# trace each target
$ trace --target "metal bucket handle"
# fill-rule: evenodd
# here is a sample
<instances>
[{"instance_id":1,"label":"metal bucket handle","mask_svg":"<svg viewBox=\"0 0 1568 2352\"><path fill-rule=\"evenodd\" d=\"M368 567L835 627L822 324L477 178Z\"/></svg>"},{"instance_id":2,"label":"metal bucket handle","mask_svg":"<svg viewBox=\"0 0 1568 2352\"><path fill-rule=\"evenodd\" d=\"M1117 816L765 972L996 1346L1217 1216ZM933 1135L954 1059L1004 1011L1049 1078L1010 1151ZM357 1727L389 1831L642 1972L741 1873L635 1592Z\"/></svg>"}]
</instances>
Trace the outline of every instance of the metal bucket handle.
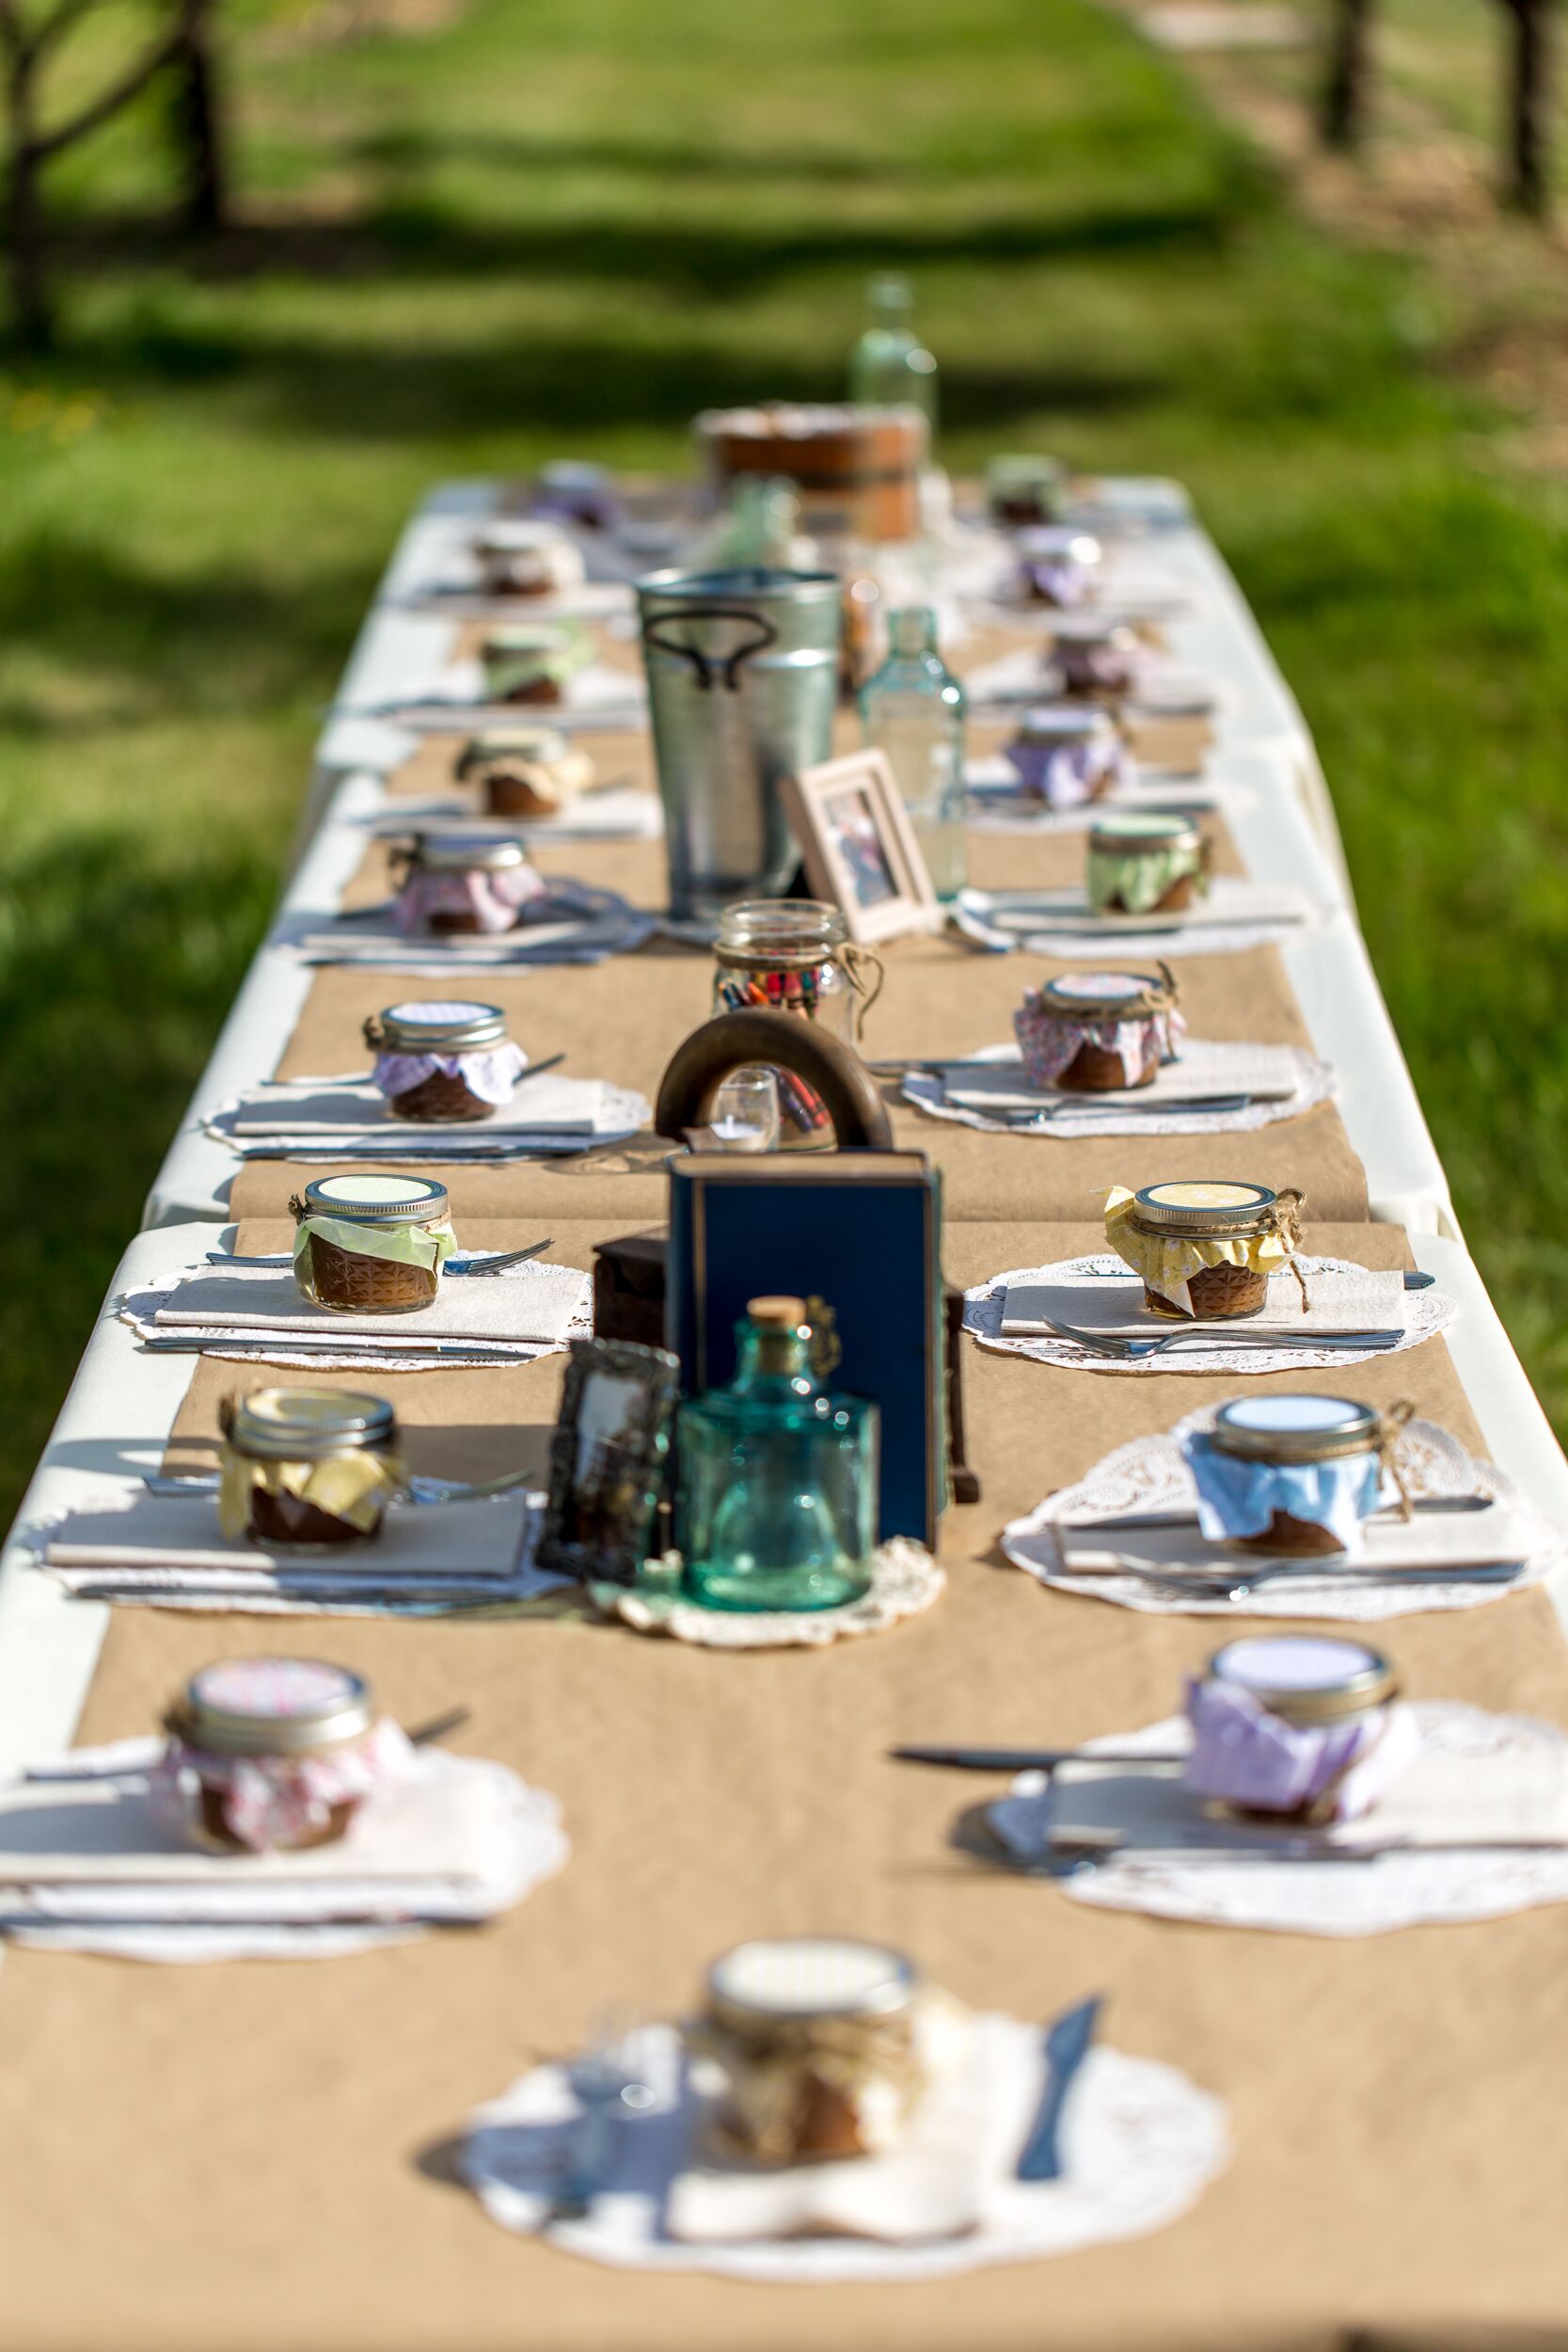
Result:
<instances>
[{"instance_id":1,"label":"metal bucket handle","mask_svg":"<svg viewBox=\"0 0 1568 2352\"><path fill-rule=\"evenodd\" d=\"M643 624L644 642L659 650L680 656L691 663L700 691L711 690L716 673L726 691L738 691L738 671L745 660L775 643L778 633L774 625L751 609L716 606L689 608L678 613L657 614ZM722 659L708 656L693 645L670 640L659 632L668 621L729 620L751 624L759 633Z\"/></svg>"}]
</instances>

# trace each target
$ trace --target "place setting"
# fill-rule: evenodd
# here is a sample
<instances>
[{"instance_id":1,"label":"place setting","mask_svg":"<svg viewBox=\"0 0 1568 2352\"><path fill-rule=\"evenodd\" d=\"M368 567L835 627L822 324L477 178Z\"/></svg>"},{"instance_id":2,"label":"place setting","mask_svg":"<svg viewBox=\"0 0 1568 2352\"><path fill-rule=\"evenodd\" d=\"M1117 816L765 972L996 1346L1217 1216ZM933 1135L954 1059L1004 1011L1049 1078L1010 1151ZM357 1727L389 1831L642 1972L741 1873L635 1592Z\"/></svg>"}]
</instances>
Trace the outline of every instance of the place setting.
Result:
<instances>
[{"instance_id":1,"label":"place setting","mask_svg":"<svg viewBox=\"0 0 1568 2352\"><path fill-rule=\"evenodd\" d=\"M316 1177L290 1202L296 1228L293 1252L243 1260L221 1250L119 1300L119 1314L150 1353L202 1353L294 1365L396 1371L521 1365L563 1348L572 1335L591 1329L591 1278L583 1271L539 1263L549 1237L513 1252L465 1253L457 1244L445 1185L422 1175L364 1172Z\"/></svg>"},{"instance_id":2,"label":"place setting","mask_svg":"<svg viewBox=\"0 0 1568 2352\"><path fill-rule=\"evenodd\" d=\"M410 1474L396 1407L375 1393L279 1385L222 1401L215 1470L130 1478L88 1507L52 1514L24 1531L35 1563L75 1598L207 1613L434 1615L511 1608L557 1593L569 1578L538 1563L545 1499L529 1470L477 1484Z\"/></svg>"},{"instance_id":3,"label":"place setting","mask_svg":"<svg viewBox=\"0 0 1568 2352\"><path fill-rule=\"evenodd\" d=\"M965 764L968 824L974 830L996 833L1079 833L1092 828L1100 813L1123 810L1189 818L1217 810L1234 814L1255 805L1256 796L1246 785L1205 771L1187 774L1134 755L1130 731L1107 710L1090 704L1057 703L1034 706L1020 713L1013 735L998 750L969 756Z\"/></svg>"},{"instance_id":4,"label":"place setting","mask_svg":"<svg viewBox=\"0 0 1568 2352\"><path fill-rule=\"evenodd\" d=\"M1087 612L1131 628L1179 617L1193 608L1192 586L1176 574L1140 562L1138 556L1074 522L1050 521L1019 526L974 559L964 597L977 612L1039 618L1052 627L1059 614Z\"/></svg>"},{"instance_id":5,"label":"place setting","mask_svg":"<svg viewBox=\"0 0 1568 2352\"><path fill-rule=\"evenodd\" d=\"M894 1756L915 1765L1011 1776L1007 1793L958 1825L958 1843L1054 1885L1072 1901L1210 1924L1341 1938L1489 1918L1568 1899L1568 1734L1556 1725L1448 1699L1407 1699L1398 1667L1380 1650L1339 1635L1273 1633L1238 1637L1185 1684L1182 1711L1156 1723L1065 1749L905 1745Z\"/></svg>"},{"instance_id":6,"label":"place setting","mask_svg":"<svg viewBox=\"0 0 1568 2352\"><path fill-rule=\"evenodd\" d=\"M358 819L375 837L396 839L414 830L429 834L454 832L517 839L526 846L659 838L664 821L657 795L628 771L638 764L630 755L605 762L588 749L586 738L547 721L519 721L485 728L459 741L449 764L450 791L432 790L424 797L400 793L396 806ZM429 781L436 788L443 780L438 761Z\"/></svg>"},{"instance_id":7,"label":"place setting","mask_svg":"<svg viewBox=\"0 0 1568 2352\"><path fill-rule=\"evenodd\" d=\"M365 1043L375 1058L368 1073L266 1081L206 1114L203 1127L243 1159L463 1161L581 1152L598 1144L625 1142L649 1126L653 1107L642 1094L601 1080L571 1077L561 1072L562 1053L533 1060L509 1035L501 1008L468 999L406 999L386 1008L364 1023Z\"/></svg>"},{"instance_id":8,"label":"place setting","mask_svg":"<svg viewBox=\"0 0 1568 2352\"><path fill-rule=\"evenodd\" d=\"M1379 1620L1413 1613L1471 1609L1537 1586L1563 1561L1568 1538L1496 1469L1402 1404L1385 1411L1345 1396L1293 1391L1248 1395L1184 1416L1170 1430L1128 1440L1003 1530L1000 1548L1012 1565L1051 1589L1146 1613Z\"/></svg>"},{"instance_id":9,"label":"place setting","mask_svg":"<svg viewBox=\"0 0 1568 2352\"><path fill-rule=\"evenodd\" d=\"M557 716L570 723L635 726L646 711L646 688L639 668L623 658L636 641L635 622L569 613L557 617L520 618L461 624L422 673L417 669L397 693L356 714L392 719L414 732L449 727L456 718L490 721L525 711Z\"/></svg>"},{"instance_id":10,"label":"place setting","mask_svg":"<svg viewBox=\"0 0 1568 2352\"><path fill-rule=\"evenodd\" d=\"M35 1761L0 1781L0 1938L27 1947L177 1965L241 1959L325 1959L414 1940L443 1928L470 1928L510 1910L566 1866L570 1851L558 1801L499 1762L457 1754L440 1743L467 1720L463 1708L407 1731L381 1708L367 1679L343 1664L302 1657L227 1657L198 1669L149 1733Z\"/></svg>"},{"instance_id":11,"label":"place setting","mask_svg":"<svg viewBox=\"0 0 1568 2352\"><path fill-rule=\"evenodd\" d=\"M455 2151L456 2169L495 2223L583 2259L623 2268L702 2272L776 2284L932 2279L1141 2236L1167 2226L1195 2202L1229 2159L1227 2109L1180 2070L1108 2043L1098 2032L1103 2001L1076 1994L1045 2024L966 2007L898 1950L846 1936L770 1937L737 1946L713 1962L695 2014L673 2021L623 2011L604 2021L583 2049L531 2068L470 2118Z\"/></svg>"},{"instance_id":12,"label":"place setting","mask_svg":"<svg viewBox=\"0 0 1568 2352\"><path fill-rule=\"evenodd\" d=\"M489 620L520 613L532 617L610 617L630 611L630 587L619 580L591 580L579 541L562 524L547 516L495 515L476 526L465 520L441 532L422 572L402 585L389 601L395 609L437 612L455 619Z\"/></svg>"},{"instance_id":13,"label":"place setting","mask_svg":"<svg viewBox=\"0 0 1568 2352\"><path fill-rule=\"evenodd\" d=\"M594 963L643 946L658 927L657 917L634 909L615 891L541 874L514 828L480 824L416 828L392 850L392 896L377 904L333 913L325 923L317 910L304 910L286 923L281 941L307 964L349 963L445 975L501 965Z\"/></svg>"},{"instance_id":14,"label":"place setting","mask_svg":"<svg viewBox=\"0 0 1568 2352\"><path fill-rule=\"evenodd\" d=\"M1132 1191L1113 1186L1104 1212L1111 1254L1078 1257L997 1275L966 1293L964 1327L986 1347L1054 1365L1111 1374L1236 1372L1250 1375L1340 1366L1423 1345L1451 1324L1455 1306L1423 1276L1376 1270L1304 1251L1300 1246L1301 1194L1246 1181L1175 1180Z\"/></svg>"},{"instance_id":15,"label":"place setting","mask_svg":"<svg viewBox=\"0 0 1568 2352\"><path fill-rule=\"evenodd\" d=\"M900 1076L903 1097L929 1115L989 1132L1043 1136L1164 1135L1256 1131L1335 1099L1338 1089L1332 1066L1300 1048L1191 1038L1180 1008L1180 985L1167 963L1152 973L1088 972L1064 974L1028 993L1013 1015L1015 1041L948 1058L868 1064L876 1073Z\"/></svg>"}]
</instances>

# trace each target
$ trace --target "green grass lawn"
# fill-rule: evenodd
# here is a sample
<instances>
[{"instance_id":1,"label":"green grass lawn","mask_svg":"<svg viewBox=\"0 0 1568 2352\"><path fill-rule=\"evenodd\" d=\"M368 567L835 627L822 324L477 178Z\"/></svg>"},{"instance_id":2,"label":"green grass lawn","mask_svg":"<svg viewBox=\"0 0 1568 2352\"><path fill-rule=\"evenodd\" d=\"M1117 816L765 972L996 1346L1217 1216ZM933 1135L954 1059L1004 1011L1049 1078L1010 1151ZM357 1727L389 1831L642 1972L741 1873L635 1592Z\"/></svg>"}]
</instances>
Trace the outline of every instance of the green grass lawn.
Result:
<instances>
[{"instance_id":1,"label":"green grass lawn","mask_svg":"<svg viewBox=\"0 0 1568 2352\"><path fill-rule=\"evenodd\" d=\"M1339 250L1292 217L1288 199L1168 63L1084 0L807 0L754 15L720 0L483 0L429 34L333 43L246 28L234 56L245 227L225 249L195 253L150 226L163 169L151 107L72 158L58 179L66 344L51 364L0 363L0 1073L16 1225L0 1348L0 1486L11 1502L60 1402L97 1302L270 907L318 719L396 526L434 476L521 468L550 453L678 464L690 413L713 399L836 392L867 266L893 260L917 275L923 324L942 359L951 461L1033 442L1091 466L1173 469L1190 481L1299 691L1335 787L1372 951L1479 1258L1560 1427L1568 1427L1568 1346L1557 1310L1568 1256L1568 1179L1556 1147L1568 1075L1555 984L1568 922L1568 713L1553 657L1568 629L1568 532L1560 507L1507 486L1487 466L1495 421L1454 388L1433 295L1414 265Z\"/></svg>"}]
</instances>

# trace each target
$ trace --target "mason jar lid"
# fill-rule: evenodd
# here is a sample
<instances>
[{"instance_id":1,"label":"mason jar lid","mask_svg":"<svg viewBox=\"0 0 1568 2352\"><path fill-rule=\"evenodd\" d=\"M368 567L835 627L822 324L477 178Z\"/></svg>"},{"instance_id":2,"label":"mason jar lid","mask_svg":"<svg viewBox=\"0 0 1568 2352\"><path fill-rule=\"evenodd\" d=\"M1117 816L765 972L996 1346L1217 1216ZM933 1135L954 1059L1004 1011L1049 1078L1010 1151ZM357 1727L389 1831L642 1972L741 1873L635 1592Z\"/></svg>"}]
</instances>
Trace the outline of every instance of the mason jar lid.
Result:
<instances>
[{"instance_id":1,"label":"mason jar lid","mask_svg":"<svg viewBox=\"0 0 1568 2352\"><path fill-rule=\"evenodd\" d=\"M429 873L512 870L526 864L527 854L524 846L515 836L458 830L415 834L412 859L420 870Z\"/></svg>"},{"instance_id":2,"label":"mason jar lid","mask_svg":"<svg viewBox=\"0 0 1568 2352\"><path fill-rule=\"evenodd\" d=\"M1325 1395L1289 1393L1237 1399L1219 1407L1210 1434L1214 1451L1238 1458L1275 1464L1311 1464L1374 1452L1382 1437L1382 1418L1375 1408L1363 1403Z\"/></svg>"},{"instance_id":3,"label":"mason jar lid","mask_svg":"<svg viewBox=\"0 0 1568 2352\"><path fill-rule=\"evenodd\" d=\"M373 1026L380 1034L373 1040L383 1051L419 1054L476 1050L506 1041L506 1017L501 1008L476 1001L408 1001L383 1009Z\"/></svg>"},{"instance_id":4,"label":"mason jar lid","mask_svg":"<svg viewBox=\"0 0 1568 2352\"><path fill-rule=\"evenodd\" d=\"M1132 651L1138 643L1135 631L1125 623L1101 612L1067 612L1053 617L1051 622L1051 634L1057 643L1067 642L1078 648L1102 646L1121 651Z\"/></svg>"},{"instance_id":5,"label":"mason jar lid","mask_svg":"<svg viewBox=\"0 0 1568 2352\"><path fill-rule=\"evenodd\" d=\"M1328 1723L1384 1705L1397 1695L1400 1681L1386 1656L1367 1645L1323 1635L1268 1635L1241 1638L1222 1647L1209 1661L1210 1677L1246 1690L1259 1705L1287 1723L1302 1726Z\"/></svg>"},{"instance_id":6,"label":"mason jar lid","mask_svg":"<svg viewBox=\"0 0 1568 2352\"><path fill-rule=\"evenodd\" d=\"M541 724L502 727L483 730L467 739L458 760L455 772L460 781L483 765L502 757L538 764L555 764L570 756L571 745L566 733L558 727Z\"/></svg>"},{"instance_id":7,"label":"mason jar lid","mask_svg":"<svg viewBox=\"0 0 1568 2352\"><path fill-rule=\"evenodd\" d=\"M1086 568L1101 562L1103 550L1101 542L1091 534L1069 524L1028 525L1015 535L1014 545L1017 555L1023 563L1045 564L1072 563Z\"/></svg>"},{"instance_id":8,"label":"mason jar lid","mask_svg":"<svg viewBox=\"0 0 1568 2352\"><path fill-rule=\"evenodd\" d=\"M1169 976L1128 973L1070 973L1042 982L1033 1000L1039 1010L1071 1020L1135 1019L1169 1009L1176 1001L1176 989Z\"/></svg>"},{"instance_id":9,"label":"mason jar lid","mask_svg":"<svg viewBox=\"0 0 1568 2352\"><path fill-rule=\"evenodd\" d=\"M370 1684L347 1668L323 1661L289 1657L255 1657L223 1660L198 1670L165 1717L166 1727L197 1750L236 1756L303 1756L364 1736L373 1724L373 1704Z\"/></svg>"},{"instance_id":10,"label":"mason jar lid","mask_svg":"<svg viewBox=\"0 0 1568 2352\"><path fill-rule=\"evenodd\" d=\"M986 467L986 480L992 487L1007 487L1027 485L1052 486L1062 481L1064 469L1060 461L1049 455L1025 453L1001 453L990 457Z\"/></svg>"},{"instance_id":11,"label":"mason jar lid","mask_svg":"<svg viewBox=\"0 0 1568 2352\"><path fill-rule=\"evenodd\" d=\"M307 1215L370 1223L430 1223L447 1216L450 1204L447 1187L436 1180L407 1175L352 1174L324 1177L308 1182L303 1192Z\"/></svg>"},{"instance_id":12,"label":"mason jar lid","mask_svg":"<svg viewBox=\"0 0 1568 2352\"><path fill-rule=\"evenodd\" d=\"M803 1936L759 1939L734 1947L714 1963L707 1983L708 2015L741 2031L755 2032L784 2024L806 2026L817 2022L891 2017L909 2010L918 1987L918 1974L911 1961L895 1949L850 1938Z\"/></svg>"},{"instance_id":13,"label":"mason jar lid","mask_svg":"<svg viewBox=\"0 0 1568 2352\"><path fill-rule=\"evenodd\" d=\"M1177 812L1148 810L1114 811L1096 818L1089 828L1088 850L1120 857L1201 850L1202 836L1198 824L1190 817Z\"/></svg>"},{"instance_id":14,"label":"mason jar lid","mask_svg":"<svg viewBox=\"0 0 1568 2352\"><path fill-rule=\"evenodd\" d=\"M832 949L843 945L848 936L843 910L830 903L806 899L772 898L743 900L724 908L720 914L719 947L790 953L808 948Z\"/></svg>"},{"instance_id":15,"label":"mason jar lid","mask_svg":"<svg viewBox=\"0 0 1568 2352\"><path fill-rule=\"evenodd\" d=\"M327 1458L343 1451L382 1449L394 1442L398 1429L393 1406L385 1400L367 1393L277 1387L260 1390L234 1401L225 1416L224 1434L232 1450L250 1458L309 1461Z\"/></svg>"},{"instance_id":16,"label":"mason jar lid","mask_svg":"<svg viewBox=\"0 0 1568 2352\"><path fill-rule=\"evenodd\" d=\"M1016 741L1024 745L1038 744L1052 747L1114 739L1118 732L1115 721L1107 710L1090 706L1050 705L1032 707L1023 713L1018 723Z\"/></svg>"},{"instance_id":17,"label":"mason jar lid","mask_svg":"<svg viewBox=\"0 0 1568 2352\"><path fill-rule=\"evenodd\" d=\"M1254 1231L1264 1225L1278 1198L1273 1188L1258 1184L1212 1180L1170 1180L1139 1189L1134 1196L1134 1220L1145 1230L1222 1234Z\"/></svg>"}]
</instances>

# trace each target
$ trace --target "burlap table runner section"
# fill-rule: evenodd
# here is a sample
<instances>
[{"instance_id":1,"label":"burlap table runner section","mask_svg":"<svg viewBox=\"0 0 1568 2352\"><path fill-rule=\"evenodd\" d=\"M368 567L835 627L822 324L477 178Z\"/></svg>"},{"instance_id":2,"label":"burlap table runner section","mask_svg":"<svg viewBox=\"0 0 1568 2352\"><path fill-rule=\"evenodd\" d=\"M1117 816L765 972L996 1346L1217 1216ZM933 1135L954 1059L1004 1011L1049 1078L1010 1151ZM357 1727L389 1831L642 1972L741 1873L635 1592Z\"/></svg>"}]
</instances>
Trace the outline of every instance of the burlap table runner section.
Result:
<instances>
[{"instance_id":1,"label":"burlap table runner section","mask_svg":"<svg viewBox=\"0 0 1568 2352\"><path fill-rule=\"evenodd\" d=\"M955 1851L955 1824L994 1784L891 1765L884 1751L901 1738L1065 1742L1153 1719L1217 1642L1213 1627L1044 1594L996 1562L998 1526L1114 1445L1221 1391L1197 1378L1126 1381L1062 1372L966 1348L984 1504L949 1517L944 1603L895 1635L828 1651L723 1658L585 1624L225 1623L117 1612L80 1736L138 1732L184 1674L210 1656L266 1645L353 1661L405 1722L467 1704L466 1748L505 1758L562 1797L575 1851L567 1871L491 1929L331 1963L155 1969L13 1951L0 2001L0 2078L12 2127L0 2134L8 2340L34 2352L114 2344L134 2352L806 2352L852 2344L921 2352L1386 2352L1559 2344L1568 2285L1560 2186L1568 2162L1568 2043L1560 2032L1563 1913L1344 1944L1170 1926L1076 1906ZM893 1940L967 2001L1044 2019L1094 1989L1108 1994L1107 2037L1180 2066L1231 2103L1235 2161L1186 2218L1137 2244L910 2288L770 2288L608 2271L498 2231L450 2180L450 2140L468 2109L545 2053L572 2046L609 2001L684 2012L714 1951L756 1932L830 1929ZM1529 1595L1455 1618L1402 1619L1386 1640L1412 1690L1568 1720L1568 1666L1545 1600ZM1090 1247L1091 1230L971 1224L948 1232L947 1271L963 1281ZM1441 1342L1351 1382L1377 1403L1402 1392L1473 1443L1475 1432ZM477 1428L489 1414L467 1374L399 1379L399 1408L419 1427ZM1379 1226L1318 1237L1377 1265L1408 1263L1402 1233ZM531 1424L547 1416L558 1365L517 1375ZM588 1233L563 1228L558 1253L583 1263Z\"/></svg>"},{"instance_id":2,"label":"burlap table runner section","mask_svg":"<svg viewBox=\"0 0 1568 2352\"><path fill-rule=\"evenodd\" d=\"M885 1085L898 1146L925 1150L943 1168L948 1216L1055 1219L1088 1215L1113 1182L1151 1182L1156 1175L1234 1176L1305 1190L1309 1216L1360 1218L1369 1213L1364 1171L1334 1105L1243 1136L1068 1138L992 1135L924 1116ZM594 967L476 975L471 993L504 1008L514 1036L536 1057L564 1050L567 1071L637 1088L652 1101L674 1046L710 1014L711 957L667 942ZM952 935L895 941L883 950L886 983L862 1031L862 1050L873 1058L971 1051L1012 1037L1012 1013L1028 987L1077 964L1036 956L983 956ZM451 1163L438 1168L459 1215L621 1215L632 1221L662 1215L662 1146L648 1141L539 1162ZM1304 1046L1310 1042L1279 952L1267 948L1247 954L1177 959L1184 1009L1194 1035ZM320 970L277 1075L316 1075L366 1066L362 1021L387 1005L447 983L332 965ZM972 865L980 886L1053 886L1082 872L1083 838L1059 835L1020 840L972 834ZM657 904L663 881L659 844L566 845L539 853L542 868L618 888L639 904ZM309 1171L291 1162L251 1161L237 1168L229 1203L233 1216L279 1215ZM370 903L386 894L386 848L375 843L349 891L351 904ZM1241 864L1228 831L1210 819L1221 871Z\"/></svg>"}]
</instances>

